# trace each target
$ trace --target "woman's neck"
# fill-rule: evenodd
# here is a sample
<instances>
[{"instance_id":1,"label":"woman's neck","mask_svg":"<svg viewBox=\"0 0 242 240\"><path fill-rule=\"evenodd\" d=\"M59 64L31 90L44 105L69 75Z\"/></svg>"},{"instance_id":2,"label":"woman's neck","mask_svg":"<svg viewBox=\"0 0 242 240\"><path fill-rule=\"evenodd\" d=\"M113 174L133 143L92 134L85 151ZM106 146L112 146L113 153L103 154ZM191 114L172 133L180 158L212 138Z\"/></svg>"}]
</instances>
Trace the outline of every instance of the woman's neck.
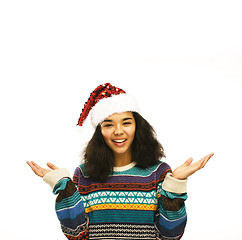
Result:
<instances>
[{"instance_id":1,"label":"woman's neck","mask_svg":"<svg viewBox=\"0 0 242 240\"><path fill-rule=\"evenodd\" d=\"M125 153L123 154L115 154L115 161L114 166L116 167L120 167L125 166L131 163L132 161L132 157L131 153Z\"/></svg>"}]
</instances>

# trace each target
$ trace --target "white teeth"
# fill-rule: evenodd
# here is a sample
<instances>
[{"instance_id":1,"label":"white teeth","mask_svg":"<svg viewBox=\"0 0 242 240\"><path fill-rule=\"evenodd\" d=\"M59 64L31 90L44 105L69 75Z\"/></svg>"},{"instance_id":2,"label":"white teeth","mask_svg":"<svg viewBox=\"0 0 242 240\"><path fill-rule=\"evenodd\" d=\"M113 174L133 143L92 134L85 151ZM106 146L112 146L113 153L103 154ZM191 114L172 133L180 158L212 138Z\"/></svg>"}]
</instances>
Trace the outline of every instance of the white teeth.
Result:
<instances>
[{"instance_id":1,"label":"white teeth","mask_svg":"<svg viewBox=\"0 0 242 240\"><path fill-rule=\"evenodd\" d=\"M113 140L114 142L121 143L127 140L124 139L122 140Z\"/></svg>"}]
</instances>

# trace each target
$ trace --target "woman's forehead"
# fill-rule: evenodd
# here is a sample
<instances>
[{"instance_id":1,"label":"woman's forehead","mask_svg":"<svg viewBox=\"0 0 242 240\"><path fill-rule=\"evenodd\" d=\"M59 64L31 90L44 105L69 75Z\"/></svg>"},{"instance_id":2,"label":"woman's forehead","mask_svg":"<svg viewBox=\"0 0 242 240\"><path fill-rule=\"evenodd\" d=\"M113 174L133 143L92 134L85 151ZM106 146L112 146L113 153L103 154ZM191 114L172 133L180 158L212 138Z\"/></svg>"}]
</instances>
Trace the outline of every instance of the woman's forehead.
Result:
<instances>
[{"instance_id":1,"label":"woman's forehead","mask_svg":"<svg viewBox=\"0 0 242 240\"><path fill-rule=\"evenodd\" d=\"M132 112L128 111L129 112L115 113L106 118L105 120L122 120L128 118L129 118L133 119L133 115Z\"/></svg>"}]
</instances>

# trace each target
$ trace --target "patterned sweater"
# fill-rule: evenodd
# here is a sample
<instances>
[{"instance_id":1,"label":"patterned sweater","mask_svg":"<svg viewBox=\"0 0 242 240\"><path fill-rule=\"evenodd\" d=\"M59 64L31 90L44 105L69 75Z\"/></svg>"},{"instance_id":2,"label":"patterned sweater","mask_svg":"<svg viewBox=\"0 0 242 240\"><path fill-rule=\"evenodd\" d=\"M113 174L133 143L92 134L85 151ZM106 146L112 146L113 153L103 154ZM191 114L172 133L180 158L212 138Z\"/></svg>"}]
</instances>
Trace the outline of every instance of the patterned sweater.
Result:
<instances>
[{"instance_id":1,"label":"patterned sweater","mask_svg":"<svg viewBox=\"0 0 242 240\"><path fill-rule=\"evenodd\" d=\"M186 223L187 217L184 202L187 197L186 193L175 193L170 186L169 179L170 168L164 161L146 169L137 168L133 162L127 166L119 168L115 168L113 172L104 183L96 182L92 181L85 172L84 165L80 165L75 171L73 180L69 177L65 176L60 179L60 174L51 173L43 179L52 186L54 194L58 195L56 199L56 213L61 225L62 230L66 237L71 240L98 239L107 239L152 240L163 239L176 240L182 237ZM177 179L178 186L182 181ZM61 172L61 169L56 170Z\"/></svg>"}]
</instances>

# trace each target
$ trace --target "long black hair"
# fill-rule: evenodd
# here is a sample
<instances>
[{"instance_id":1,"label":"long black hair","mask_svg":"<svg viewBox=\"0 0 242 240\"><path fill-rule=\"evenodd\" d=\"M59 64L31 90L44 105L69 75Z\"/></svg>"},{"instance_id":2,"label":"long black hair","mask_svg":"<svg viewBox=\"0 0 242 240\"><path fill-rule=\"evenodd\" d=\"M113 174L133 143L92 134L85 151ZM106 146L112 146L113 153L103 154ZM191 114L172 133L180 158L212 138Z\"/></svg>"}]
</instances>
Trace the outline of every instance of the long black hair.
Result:
<instances>
[{"instance_id":1,"label":"long black hair","mask_svg":"<svg viewBox=\"0 0 242 240\"><path fill-rule=\"evenodd\" d=\"M132 143L132 161L136 161L136 166L144 169L148 167L152 166L159 162L162 157L165 157L164 150L162 146L156 138L156 134L152 126L139 114L135 112L132 112L136 123L136 127L134 139ZM84 151L84 155L85 169L90 177L94 180L103 182L108 176L112 172L114 165L114 155L111 149L106 144L101 132L101 128L100 123L96 128L94 133L91 139L88 143Z\"/></svg>"}]
</instances>

